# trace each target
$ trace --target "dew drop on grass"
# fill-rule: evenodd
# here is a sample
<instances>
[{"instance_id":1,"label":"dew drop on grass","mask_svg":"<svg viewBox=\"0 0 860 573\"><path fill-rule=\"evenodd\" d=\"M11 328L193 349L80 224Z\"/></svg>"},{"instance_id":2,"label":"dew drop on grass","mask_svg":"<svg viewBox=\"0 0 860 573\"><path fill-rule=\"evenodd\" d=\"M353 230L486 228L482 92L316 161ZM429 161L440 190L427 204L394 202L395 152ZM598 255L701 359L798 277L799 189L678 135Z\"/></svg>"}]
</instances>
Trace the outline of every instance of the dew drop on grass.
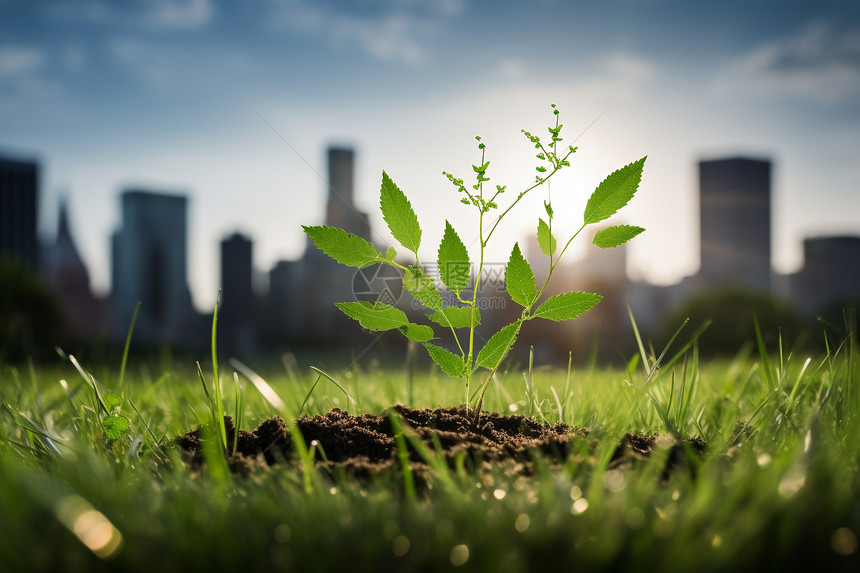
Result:
<instances>
[{"instance_id":1,"label":"dew drop on grass","mask_svg":"<svg viewBox=\"0 0 860 573\"><path fill-rule=\"evenodd\" d=\"M523 532L527 531L530 526L530 519L528 515L523 513L523 514L518 515L515 521L515 527L518 532Z\"/></svg>"},{"instance_id":2,"label":"dew drop on grass","mask_svg":"<svg viewBox=\"0 0 860 573\"><path fill-rule=\"evenodd\" d=\"M851 528L843 527L842 528L836 529L831 536L831 547L834 552L840 555L847 556L852 554L858 549L858 540Z\"/></svg>"},{"instance_id":3,"label":"dew drop on grass","mask_svg":"<svg viewBox=\"0 0 860 573\"><path fill-rule=\"evenodd\" d=\"M589 504L587 499L581 497L574 502L571 507L571 514L578 515L584 513L588 508Z\"/></svg>"},{"instance_id":4,"label":"dew drop on grass","mask_svg":"<svg viewBox=\"0 0 860 573\"><path fill-rule=\"evenodd\" d=\"M458 567L464 565L468 561L469 555L469 550L468 546L464 544L460 544L453 547L450 553L450 560L453 565Z\"/></svg>"},{"instance_id":5,"label":"dew drop on grass","mask_svg":"<svg viewBox=\"0 0 860 573\"><path fill-rule=\"evenodd\" d=\"M518 406L516 403L513 403L509 404L508 408L510 412L515 412L518 410Z\"/></svg>"},{"instance_id":6,"label":"dew drop on grass","mask_svg":"<svg viewBox=\"0 0 860 573\"><path fill-rule=\"evenodd\" d=\"M282 523L278 525L275 529L274 534L275 541L281 544L287 543L292 537L292 533L291 528L287 525Z\"/></svg>"},{"instance_id":7,"label":"dew drop on grass","mask_svg":"<svg viewBox=\"0 0 860 573\"><path fill-rule=\"evenodd\" d=\"M392 544L392 551L395 556L400 557L405 556L408 552L410 548L410 543L408 538L403 535L399 535L393 539Z\"/></svg>"},{"instance_id":8,"label":"dew drop on grass","mask_svg":"<svg viewBox=\"0 0 860 573\"><path fill-rule=\"evenodd\" d=\"M619 492L623 490L626 484L625 482L625 478L622 472L617 470L610 470L605 477L605 484L608 489L613 492Z\"/></svg>"},{"instance_id":9,"label":"dew drop on grass","mask_svg":"<svg viewBox=\"0 0 860 573\"><path fill-rule=\"evenodd\" d=\"M633 507L627 511L626 516L626 520L628 527L632 530L638 529L643 525L645 517L643 511L637 507Z\"/></svg>"},{"instance_id":10,"label":"dew drop on grass","mask_svg":"<svg viewBox=\"0 0 860 573\"><path fill-rule=\"evenodd\" d=\"M502 489L496 489L493 494L496 500L503 500L506 495L506 491Z\"/></svg>"},{"instance_id":11,"label":"dew drop on grass","mask_svg":"<svg viewBox=\"0 0 860 573\"><path fill-rule=\"evenodd\" d=\"M766 453L763 453L758 456L757 461L757 462L760 467L764 467L770 464L772 460L772 459L770 455Z\"/></svg>"}]
</instances>

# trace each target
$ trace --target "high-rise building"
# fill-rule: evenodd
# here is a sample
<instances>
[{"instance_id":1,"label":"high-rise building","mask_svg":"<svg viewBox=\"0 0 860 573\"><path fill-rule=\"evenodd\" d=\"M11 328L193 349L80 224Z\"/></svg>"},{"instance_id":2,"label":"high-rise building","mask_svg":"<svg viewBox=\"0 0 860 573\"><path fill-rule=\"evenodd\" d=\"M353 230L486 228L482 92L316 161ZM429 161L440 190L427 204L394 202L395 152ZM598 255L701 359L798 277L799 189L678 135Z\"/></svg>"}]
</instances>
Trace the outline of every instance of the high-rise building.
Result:
<instances>
[{"instance_id":1,"label":"high-rise building","mask_svg":"<svg viewBox=\"0 0 860 573\"><path fill-rule=\"evenodd\" d=\"M737 287L768 292L771 286L771 161L745 158L722 159L699 162L701 243L701 266L699 278L710 289L717 287Z\"/></svg>"},{"instance_id":2,"label":"high-rise building","mask_svg":"<svg viewBox=\"0 0 860 573\"><path fill-rule=\"evenodd\" d=\"M353 189L354 185L354 149L331 147L327 151L328 165L328 196L326 214L326 225L338 227L356 235L369 239L369 226L367 214L358 211L354 203Z\"/></svg>"},{"instance_id":3,"label":"high-rise building","mask_svg":"<svg viewBox=\"0 0 860 573\"><path fill-rule=\"evenodd\" d=\"M219 306L219 330L228 348L249 348L255 345L254 327L256 316L256 302L253 290L253 244L251 239L239 233L235 233L221 241L221 306Z\"/></svg>"},{"instance_id":4,"label":"high-rise building","mask_svg":"<svg viewBox=\"0 0 860 573\"><path fill-rule=\"evenodd\" d=\"M823 313L831 320L839 321L838 312L840 307L846 308L860 304L860 245L860 236L830 236L809 238L804 240L804 266L798 273L789 276L791 298L800 310L807 316L812 317Z\"/></svg>"},{"instance_id":5,"label":"high-rise building","mask_svg":"<svg viewBox=\"0 0 860 573\"><path fill-rule=\"evenodd\" d=\"M127 190L121 194L121 226L112 237L112 330L115 337L124 336L128 328L137 302L142 302L134 333L135 339L147 343L164 343L187 342L184 338L194 317L187 280L187 198L183 195L173 195L137 190Z\"/></svg>"},{"instance_id":6,"label":"high-rise building","mask_svg":"<svg viewBox=\"0 0 860 573\"><path fill-rule=\"evenodd\" d=\"M349 322L331 302L353 300L352 283L355 270L339 264L317 249L308 237L305 255L297 264L289 267L290 272L295 272L298 291L295 295L302 301L297 313L292 316L295 330L307 341L342 341L350 339L356 331L342 328ZM328 184L328 194L325 224L340 228L369 240L370 230L367 214L359 211L354 203L354 161L355 153L352 149L332 147L327 150ZM279 281L286 277L276 277Z\"/></svg>"},{"instance_id":7,"label":"high-rise building","mask_svg":"<svg viewBox=\"0 0 860 573\"><path fill-rule=\"evenodd\" d=\"M35 162L15 160L7 158L0 158L0 257L15 260L35 272L39 267L39 245L37 235L39 168Z\"/></svg>"},{"instance_id":8,"label":"high-rise building","mask_svg":"<svg viewBox=\"0 0 860 573\"><path fill-rule=\"evenodd\" d=\"M60 202L57 234L53 243L45 249L42 259L42 274L47 284L56 295L64 313L69 333L76 338L83 339L95 337L104 326L103 322L105 317L104 301L94 296L91 290L89 272L73 240L69 218L67 201L61 198Z\"/></svg>"}]
</instances>

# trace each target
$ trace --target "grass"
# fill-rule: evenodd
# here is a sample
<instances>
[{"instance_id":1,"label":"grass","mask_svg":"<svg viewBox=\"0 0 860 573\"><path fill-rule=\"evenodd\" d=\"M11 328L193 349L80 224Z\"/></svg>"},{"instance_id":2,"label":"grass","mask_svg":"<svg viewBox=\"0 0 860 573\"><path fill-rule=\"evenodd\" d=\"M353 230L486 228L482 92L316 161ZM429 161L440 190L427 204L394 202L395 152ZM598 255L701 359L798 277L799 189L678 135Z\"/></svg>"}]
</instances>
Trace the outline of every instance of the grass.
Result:
<instances>
[{"instance_id":1,"label":"grass","mask_svg":"<svg viewBox=\"0 0 860 573\"><path fill-rule=\"evenodd\" d=\"M0 564L7 571L183 571L218 568L243 571L273 567L306 570L489 570L500 571L567 570L719 571L728 569L857 571L860 564L860 376L853 337L820 356L795 355L780 345L753 356L703 363L694 343L683 356L642 354L625 369L557 368L535 363L497 373L484 398L484 409L525 415L591 429L593 444L555 466L538 458L532 478L506 476L497 470L478 477L461 464L450 469L417 441L437 475L430 489L418 488L403 457L400 471L368 481L323 477L309 462L237 478L230 474L217 438L200 473L189 471L169 446L172 438L212 420L209 398L200 390L197 369L184 363L159 367L129 358L116 374L101 364L61 362L0 370ZM298 415L319 415L334 407L377 414L397 402L416 407L452 406L462 402L462 388L427 364L382 368L370 362L344 370L321 364L322 370L303 370L290 358L281 369L229 361L237 398L224 408L248 430L274 414L290 422ZM626 432L702 438L709 447L694 469L661 475L669 450L657 449L652 458L622 469L607 466L616 446ZM130 428L117 440L107 438L105 419L125 416ZM406 431L396 439L400 447L415 439ZM297 451L311 452L312 444L297 444ZM89 372L105 372L100 381Z\"/></svg>"}]
</instances>

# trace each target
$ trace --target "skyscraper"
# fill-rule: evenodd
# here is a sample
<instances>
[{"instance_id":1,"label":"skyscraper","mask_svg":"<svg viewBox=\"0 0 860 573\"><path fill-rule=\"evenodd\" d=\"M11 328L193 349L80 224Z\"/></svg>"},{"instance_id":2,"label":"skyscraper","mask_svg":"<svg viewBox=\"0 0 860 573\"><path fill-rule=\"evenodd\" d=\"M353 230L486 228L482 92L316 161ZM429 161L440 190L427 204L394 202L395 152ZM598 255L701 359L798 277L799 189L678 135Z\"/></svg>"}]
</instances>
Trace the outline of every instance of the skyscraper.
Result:
<instances>
[{"instance_id":1,"label":"skyscraper","mask_svg":"<svg viewBox=\"0 0 860 573\"><path fill-rule=\"evenodd\" d=\"M44 249L42 261L42 274L47 284L57 297L64 314L69 332L74 337L81 339L91 338L97 335L104 326L105 301L94 296L91 290L89 272L73 240L69 218L67 200L62 197L60 201L57 234L53 243Z\"/></svg>"},{"instance_id":2,"label":"skyscraper","mask_svg":"<svg viewBox=\"0 0 860 573\"><path fill-rule=\"evenodd\" d=\"M39 263L39 247L37 231L39 170L36 162L22 161L5 158L0 158L0 258L12 259L36 271Z\"/></svg>"},{"instance_id":3,"label":"skyscraper","mask_svg":"<svg viewBox=\"0 0 860 573\"><path fill-rule=\"evenodd\" d=\"M729 286L769 292L771 284L771 161L745 158L719 159L699 162L700 193L701 259L700 279L711 289L721 286Z\"/></svg>"},{"instance_id":4,"label":"skyscraper","mask_svg":"<svg viewBox=\"0 0 860 573\"><path fill-rule=\"evenodd\" d=\"M194 316L187 281L187 198L183 195L173 195L137 190L127 190L121 194L121 227L114 233L112 243L112 332L119 338L127 332L136 303L141 301L141 309L135 328L135 338L146 343L173 343L182 341Z\"/></svg>"},{"instance_id":5,"label":"skyscraper","mask_svg":"<svg viewBox=\"0 0 860 573\"><path fill-rule=\"evenodd\" d=\"M221 241L221 307L219 307L219 324L223 339L229 348L239 348L253 346L254 342L253 328L256 316L256 303L253 290L253 265L252 261L253 243L249 238L239 233L235 233Z\"/></svg>"},{"instance_id":6,"label":"skyscraper","mask_svg":"<svg viewBox=\"0 0 860 573\"><path fill-rule=\"evenodd\" d=\"M789 277L791 288L791 297L800 310L807 316L811 317L824 313L830 319L841 325L841 317L832 315L841 306L846 308L860 304L860 238L856 236L827 236L806 238L804 242L804 267L797 273Z\"/></svg>"},{"instance_id":7,"label":"skyscraper","mask_svg":"<svg viewBox=\"0 0 860 573\"><path fill-rule=\"evenodd\" d=\"M369 239L369 226L367 214L358 211L354 203L353 189L354 185L354 150L346 148L330 147L328 151L328 197L326 213L326 225L338 227L356 235Z\"/></svg>"}]
</instances>

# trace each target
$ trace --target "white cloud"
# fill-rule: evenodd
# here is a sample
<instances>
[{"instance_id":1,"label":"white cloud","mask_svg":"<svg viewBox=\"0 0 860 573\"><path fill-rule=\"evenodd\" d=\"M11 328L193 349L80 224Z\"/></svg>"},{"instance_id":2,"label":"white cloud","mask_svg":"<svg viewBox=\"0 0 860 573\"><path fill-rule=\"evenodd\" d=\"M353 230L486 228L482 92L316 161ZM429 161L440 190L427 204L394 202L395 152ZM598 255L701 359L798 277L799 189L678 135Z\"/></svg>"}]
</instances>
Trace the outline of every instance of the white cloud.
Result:
<instances>
[{"instance_id":1,"label":"white cloud","mask_svg":"<svg viewBox=\"0 0 860 573\"><path fill-rule=\"evenodd\" d=\"M171 86L174 75L171 67L166 65L150 47L136 40L128 38L114 38L108 42L108 52L130 71L139 77L145 86L155 92L163 92Z\"/></svg>"},{"instance_id":2,"label":"white cloud","mask_svg":"<svg viewBox=\"0 0 860 573\"><path fill-rule=\"evenodd\" d=\"M521 59L515 58L509 58L501 61L498 66L498 72L505 80L520 80L524 78L526 71L526 65Z\"/></svg>"},{"instance_id":3,"label":"white cloud","mask_svg":"<svg viewBox=\"0 0 860 573\"><path fill-rule=\"evenodd\" d=\"M44 65L47 59L44 52L35 48L18 46L2 46L0 49L0 80L7 78L20 77L26 75L30 75L39 71Z\"/></svg>"},{"instance_id":4,"label":"white cloud","mask_svg":"<svg viewBox=\"0 0 860 573\"><path fill-rule=\"evenodd\" d=\"M210 0L161 0L154 2L148 2L149 12L144 16L152 27L192 29L202 27L210 22L213 16L213 7Z\"/></svg>"},{"instance_id":5,"label":"white cloud","mask_svg":"<svg viewBox=\"0 0 860 573\"><path fill-rule=\"evenodd\" d=\"M100 0L63 0L49 5L46 10L49 15L60 19L89 22L101 25L114 26L118 25L159 30L178 29L198 29L208 24L214 18L214 8L211 0L135 0L121 4Z\"/></svg>"},{"instance_id":6,"label":"white cloud","mask_svg":"<svg viewBox=\"0 0 860 573\"><path fill-rule=\"evenodd\" d=\"M43 71L49 60L47 54L40 49L24 46L8 45L0 47L0 113L18 113L24 108L36 102L43 102L57 96L60 92L58 86L44 77Z\"/></svg>"},{"instance_id":7,"label":"white cloud","mask_svg":"<svg viewBox=\"0 0 860 573\"><path fill-rule=\"evenodd\" d=\"M387 61L399 61L409 64L417 64L429 56L423 40L430 36L441 21L459 14L463 9L463 2L459 0L438 0L426 2L411 0L389 0L377 8L363 13L347 11L320 3L303 0L271 0L273 11L269 22L276 27L283 28L302 35L320 37L336 46L359 49L377 59Z\"/></svg>"},{"instance_id":8,"label":"white cloud","mask_svg":"<svg viewBox=\"0 0 860 573\"><path fill-rule=\"evenodd\" d=\"M824 22L813 22L791 37L762 45L732 62L715 81L714 87L717 94L735 94L739 91L745 91L759 96L796 98L828 104L837 103L860 95L860 30L837 30L835 26Z\"/></svg>"}]
</instances>

